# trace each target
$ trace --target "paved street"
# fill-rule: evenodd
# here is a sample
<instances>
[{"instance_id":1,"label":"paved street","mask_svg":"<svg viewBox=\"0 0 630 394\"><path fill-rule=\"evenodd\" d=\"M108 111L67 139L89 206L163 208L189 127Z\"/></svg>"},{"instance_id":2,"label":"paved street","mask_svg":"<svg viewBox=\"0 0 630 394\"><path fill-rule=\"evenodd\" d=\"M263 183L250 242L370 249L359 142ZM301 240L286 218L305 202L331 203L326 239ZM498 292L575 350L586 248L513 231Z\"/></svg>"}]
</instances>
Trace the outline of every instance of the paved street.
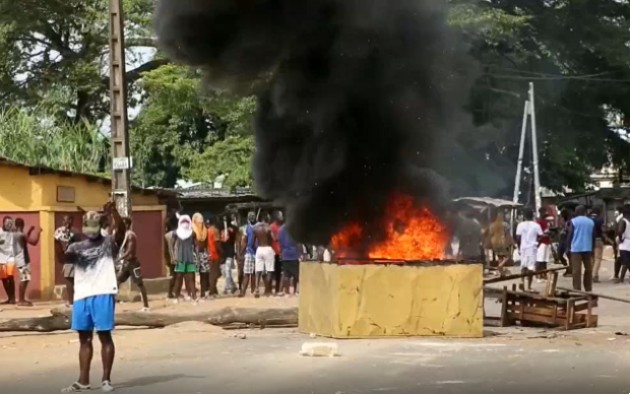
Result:
<instances>
[{"instance_id":1,"label":"paved street","mask_svg":"<svg viewBox=\"0 0 630 394\"><path fill-rule=\"evenodd\" d=\"M451 339L398 339L337 341L341 356L334 358L310 358L299 355L300 346L306 341L329 341L325 339L312 339L291 329L228 331L199 323L184 323L159 330L121 329L114 333L118 351L113 377L119 392L188 394L205 393L333 394L370 393L446 393L453 394L508 393L512 394L577 393L624 394L630 392L630 336L622 335L630 332L629 305L602 300L597 312L600 316L600 328L565 332L543 329L489 328L485 338L473 340ZM74 333L65 332L48 335L1 334L0 339L0 393L55 393L76 379L78 343ZM597 291L621 297L630 297L630 285L616 285L605 281L596 287ZM295 299L227 300L219 302L242 303L259 302L269 306L294 303ZM92 381L98 385L101 368L98 353L100 346L96 344ZM607 277L610 264L606 262L602 276ZM562 279L562 285L568 285L568 279ZM191 308L184 304L176 308Z\"/></svg>"},{"instance_id":2,"label":"paved street","mask_svg":"<svg viewBox=\"0 0 630 394\"><path fill-rule=\"evenodd\" d=\"M612 342L600 335L547 338L507 337L495 336L480 340L444 340L400 339L373 341L338 341L341 355L335 358L309 358L298 355L301 343L312 339L286 330L250 331L246 339L234 338L231 333L203 333L193 325L174 329L146 331L124 331L117 334L119 352L114 376L120 392L135 393L270 393L338 394L343 393L451 393L455 394L498 393L524 394L528 393L627 393L630 389L626 371L630 368L630 342L622 337ZM71 382L76 376L75 353L77 345L70 334L56 336L63 344L57 349L53 346L37 351L29 344L31 364L11 369L11 359L2 351L0 380L3 393L50 393ZM96 361L92 379L97 382L101 365ZM40 345L50 340L40 336L35 341Z\"/></svg>"}]
</instances>

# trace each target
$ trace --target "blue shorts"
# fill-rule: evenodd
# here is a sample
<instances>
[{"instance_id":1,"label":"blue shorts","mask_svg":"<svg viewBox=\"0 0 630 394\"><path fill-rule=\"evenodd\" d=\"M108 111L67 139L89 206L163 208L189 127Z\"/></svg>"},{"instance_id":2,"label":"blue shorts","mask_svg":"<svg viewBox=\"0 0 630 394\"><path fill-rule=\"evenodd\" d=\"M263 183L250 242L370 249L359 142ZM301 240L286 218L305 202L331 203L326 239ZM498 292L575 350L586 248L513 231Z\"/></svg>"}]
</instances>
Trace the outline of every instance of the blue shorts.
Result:
<instances>
[{"instance_id":1,"label":"blue shorts","mask_svg":"<svg viewBox=\"0 0 630 394\"><path fill-rule=\"evenodd\" d=\"M115 303L116 305L115 295L98 295L75 301L73 305L71 329L77 331L95 331L100 332L113 331L115 324Z\"/></svg>"}]
</instances>

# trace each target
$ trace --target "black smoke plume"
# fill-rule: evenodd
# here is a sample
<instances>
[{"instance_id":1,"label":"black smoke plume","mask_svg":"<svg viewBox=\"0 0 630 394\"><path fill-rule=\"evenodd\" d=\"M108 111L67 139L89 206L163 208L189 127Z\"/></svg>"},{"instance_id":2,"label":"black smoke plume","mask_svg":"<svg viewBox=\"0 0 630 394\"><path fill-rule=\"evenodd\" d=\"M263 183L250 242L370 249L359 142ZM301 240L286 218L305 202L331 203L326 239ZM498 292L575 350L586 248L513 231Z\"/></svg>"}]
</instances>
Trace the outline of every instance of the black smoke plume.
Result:
<instances>
[{"instance_id":1,"label":"black smoke plume","mask_svg":"<svg viewBox=\"0 0 630 394\"><path fill-rule=\"evenodd\" d=\"M210 86L245 93L256 93L259 99L255 127L256 149L253 168L258 193L286 206L289 229L297 240L325 245L334 233L350 221L372 228L372 237L377 237L386 200L394 190L410 193L437 210L446 199L438 173L444 174L456 159L448 154L453 130L458 127L461 98L466 96L469 66L457 42L447 27L441 1L398 0L160 0L156 11L155 26L161 47L174 59L206 70Z\"/></svg>"}]
</instances>

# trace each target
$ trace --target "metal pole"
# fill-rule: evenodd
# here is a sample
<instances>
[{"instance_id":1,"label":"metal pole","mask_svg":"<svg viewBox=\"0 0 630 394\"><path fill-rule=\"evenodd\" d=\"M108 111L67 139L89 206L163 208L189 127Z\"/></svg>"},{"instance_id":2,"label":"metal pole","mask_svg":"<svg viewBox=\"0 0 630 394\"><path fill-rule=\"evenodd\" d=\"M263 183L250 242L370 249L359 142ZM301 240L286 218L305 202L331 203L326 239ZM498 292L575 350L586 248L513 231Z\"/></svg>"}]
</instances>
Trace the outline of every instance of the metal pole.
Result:
<instances>
[{"instance_id":1,"label":"metal pole","mask_svg":"<svg viewBox=\"0 0 630 394\"><path fill-rule=\"evenodd\" d=\"M109 6L110 10L110 102L111 125L112 187L112 196L119 213L123 216L131 216L131 194L130 190L131 182L130 172L132 164L129 153L126 71L125 57L124 22L122 0L110 0Z\"/></svg>"},{"instance_id":2,"label":"metal pole","mask_svg":"<svg viewBox=\"0 0 630 394\"><path fill-rule=\"evenodd\" d=\"M529 94L530 110L532 129L532 149L534 173L534 187L535 199L536 213L542 207L541 194L538 151L537 134L536 119L534 95L534 86L533 82L530 82L529 89Z\"/></svg>"}]
</instances>

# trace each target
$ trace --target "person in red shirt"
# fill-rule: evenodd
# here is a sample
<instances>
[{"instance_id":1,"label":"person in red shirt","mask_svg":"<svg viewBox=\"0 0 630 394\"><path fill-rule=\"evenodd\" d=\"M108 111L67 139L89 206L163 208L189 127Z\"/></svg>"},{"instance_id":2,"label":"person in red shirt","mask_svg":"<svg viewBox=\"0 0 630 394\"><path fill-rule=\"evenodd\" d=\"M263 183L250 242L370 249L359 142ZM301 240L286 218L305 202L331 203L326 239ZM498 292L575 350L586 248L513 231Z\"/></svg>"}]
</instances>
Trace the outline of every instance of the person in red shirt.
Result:
<instances>
[{"instance_id":1,"label":"person in red shirt","mask_svg":"<svg viewBox=\"0 0 630 394\"><path fill-rule=\"evenodd\" d=\"M537 252L536 267L536 271L546 271L551 255L551 244L549 235L550 221L554 219L549 217L547 208L543 207L539 211L539 215L537 222L540 226L544 235L539 240L539 244ZM544 275L540 275L538 279L539 283L544 278Z\"/></svg>"},{"instance_id":2,"label":"person in red shirt","mask_svg":"<svg viewBox=\"0 0 630 394\"><path fill-rule=\"evenodd\" d=\"M274 222L270 225L273 238L272 247L275 253L275 260L273 278L273 287L275 290L275 294L279 295L281 291L282 277L282 269L280 255L280 248L279 237L280 229L284 223L284 219L282 211L277 211L274 216Z\"/></svg>"}]
</instances>

